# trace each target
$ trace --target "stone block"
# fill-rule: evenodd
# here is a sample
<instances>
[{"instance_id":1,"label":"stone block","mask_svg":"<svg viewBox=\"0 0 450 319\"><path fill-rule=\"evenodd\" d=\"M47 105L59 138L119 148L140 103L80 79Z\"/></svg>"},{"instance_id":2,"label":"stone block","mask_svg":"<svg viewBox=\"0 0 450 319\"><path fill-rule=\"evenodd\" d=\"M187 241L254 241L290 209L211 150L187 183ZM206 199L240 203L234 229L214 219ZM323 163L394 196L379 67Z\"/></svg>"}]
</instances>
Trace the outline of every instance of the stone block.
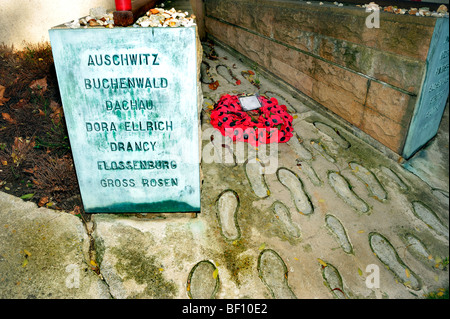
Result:
<instances>
[{"instance_id":1,"label":"stone block","mask_svg":"<svg viewBox=\"0 0 450 319\"><path fill-rule=\"evenodd\" d=\"M207 32L214 34L215 38L231 47L255 62L263 66L267 66L269 57L264 44L267 43L258 36L214 19L206 17L205 22Z\"/></svg>"},{"instance_id":2,"label":"stone block","mask_svg":"<svg viewBox=\"0 0 450 319\"><path fill-rule=\"evenodd\" d=\"M342 93L346 93L351 98L361 104L363 104L366 96L368 79L362 76L339 67L321 60L315 59L315 64L314 77L317 81L321 82L328 83L333 86L341 89Z\"/></svg>"},{"instance_id":3,"label":"stone block","mask_svg":"<svg viewBox=\"0 0 450 319\"><path fill-rule=\"evenodd\" d=\"M358 127L363 131L386 146L390 149L398 154L400 154L402 150L406 135L407 129L396 122L369 108L365 108L364 113L362 119L362 123Z\"/></svg>"},{"instance_id":4,"label":"stone block","mask_svg":"<svg viewBox=\"0 0 450 319\"><path fill-rule=\"evenodd\" d=\"M318 37L316 53L320 57L352 70L362 73L412 93L418 94L420 88L425 65L425 62L392 53L381 51L358 44L332 38L324 37Z\"/></svg>"},{"instance_id":5,"label":"stone block","mask_svg":"<svg viewBox=\"0 0 450 319\"><path fill-rule=\"evenodd\" d=\"M87 213L184 212L200 212L199 148L198 119L198 39L195 26L175 28L107 28L74 29L55 27L50 30L52 49L65 118L84 209Z\"/></svg>"},{"instance_id":6,"label":"stone block","mask_svg":"<svg viewBox=\"0 0 450 319\"><path fill-rule=\"evenodd\" d=\"M446 106L448 105L449 87L449 24L447 18L442 18L437 20L427 60L427 67L418 101L415 107L413 117L410 122L408 134L402 156L408 159L436 135Z\"/></svg>"},{"instance_id":7,"label":"stone block","mask_svg":"<svg viewBox=\"0 0 450 319\"><path fill-rule=\"evenodd\" d=\"M228 30L231 28L227 28L227 25L215 19L210 18L206 16L205 19L205 26L206 32L212 35L216 38L222 41L225 41L228 37ZM224 42L228 44L228 41Z\"/></svg>"},{"instance_id":8,"label":"stone block","mask_svg":"<svg viewBox=\"0 0 450 319\"><path fill-rule=\"evenodd\" d=\"M287 63L272 57L271 60L271 67L270 69L272 73L281 78L288 83L308 96L312 97L312 92L314 84L316 80L310 76L304 73L293 67Z\"/></svg>"},{"instance_id":9,"label":"stone block","mask_svg":"<svg viewBox=\"0 0 450 319\"><path fill-rule=\"evenodd\" d=\"M259 4L255 6L253 2L242 1L209 1L206 4L206 12L207 16L214 17L234 25L238 25L242 27L270 37L273 31L273 20L274 16L272 11L267 9L267 7Z\"/></svg>"},{"instance_id":10,"label":"stone block","mask_svg":"<svg viewBox=\"0 0 450 319\"><path fill-rule=\"evenodd\" d=\"M319 81L317 81L313 87L312 98L334 113L356 126L360 127L363 118L364 110L364 105L354 98L349 92L341 88L330 83Z\"/></svg>"},{"instance_id":11,"label":"stone block","mask_svg":"<svg viewBox=\"0 0 450 319\"><path fill-rule=\"evenodd\" d=\"M311 77L313 77L316 68L315 64L316 58L313 56L304 53L300 51L294 50L286 46L273 41L267 40L265 38L265 45L267 50L270 54L270 58L278 60L290 65L294 68ZM285 76L289 76L288 72Z\"/></svg>"},{"instance_id":12,"label":"stone block","mask_svg":"<svg viewBox=\"0 0 450 319\"><path fill-rule=\"evenodd\" d=\"M313 54L342 66L369 76L415 94L419 92L425 65L425 61L434 26L433 19L423 19L416 17L394 15L382 12L381 16L380 29L370 29L365 26L365 20L368 14L362 9L354 7L345 8L339 7L320 7L314 4L308 5L297 3L260 1L256 7L252 1L229 1L210 1L207 5L209 16L246 29L250 31L275 40L302 51Z\"/></svg>"},{"instance_id":13,"label":"stone block","mask_svg":"<svg viewBox=\"0 0 450 319\"><path fill-rule=\"evenodd\" d=\"M366 106L404 127L407 127L411 119L413 109L416 101L416 97L406 94L380 83L372 81L367 95Z\"/></svg>"},{"instance_id":14,"label":"stone block","mask_svg":"<svg viewBox=\"0 0 450 319\"><path fill-rule=\"evenodd\" d=\"M211 0L206 3L207 15L235 24L294 46L298 43L298 36L295 36L295 30L315 33L319 35L348 41L352 43L357 43L380 50L414 58L424 61L428 52L428 48L435 24L435 19L419 18L406 15L395 15L383 12L380 13L380 28L366 28L365 21L368 15L364 9L356 7L345 7L321 6L317 3L308 4L300 2L278 1L260 0L256 5L254 1L244 0Z\"/></svg>"}]
</instances>

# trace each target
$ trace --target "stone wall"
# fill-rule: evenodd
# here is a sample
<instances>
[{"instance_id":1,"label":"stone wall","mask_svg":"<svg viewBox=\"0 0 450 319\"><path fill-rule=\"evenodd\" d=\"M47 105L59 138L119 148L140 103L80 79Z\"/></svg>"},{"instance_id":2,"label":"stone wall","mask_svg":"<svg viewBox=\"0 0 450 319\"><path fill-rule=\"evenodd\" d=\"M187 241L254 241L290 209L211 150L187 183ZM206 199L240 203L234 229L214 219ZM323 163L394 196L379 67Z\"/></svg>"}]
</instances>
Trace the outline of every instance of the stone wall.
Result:
<instances>
[{"instance_id":1,"label":"stone wall","mask_svg":"<svg viewBox=\"0 0 450 319\"><path fill-rule=\"evenodd\" d=\"M266 70L278 77L398 154L402 152L412 115L423 80L429 46L433 34L436 18L380 13L380 28L368 28L365 23L368 15L364 9L353 6L338 7L330 3L323 4L289 1L251 0L206 0L205 24L207 33L254 61Z\"/></svg>"}]
</instances>

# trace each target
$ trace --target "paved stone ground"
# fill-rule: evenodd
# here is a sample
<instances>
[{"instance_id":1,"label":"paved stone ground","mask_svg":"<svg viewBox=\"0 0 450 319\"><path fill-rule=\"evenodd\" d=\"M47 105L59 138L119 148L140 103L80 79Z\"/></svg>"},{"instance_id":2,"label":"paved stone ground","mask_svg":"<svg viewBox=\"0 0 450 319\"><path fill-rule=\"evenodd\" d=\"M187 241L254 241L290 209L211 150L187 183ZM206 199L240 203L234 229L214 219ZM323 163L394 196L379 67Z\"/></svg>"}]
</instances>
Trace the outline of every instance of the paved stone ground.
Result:
<instances>
[{"instance_id":1,"label":"paved stone ground","mask_svg":"<svg viewBox=\"0 0 450 319\"><path fill-rule=\"evenodd\" d=\"M448 287L448 268L444 266L448 257L448 175L439 177L445 181L442 191L438 192L418 177L345 130L341 125L301 102L262 75L258 71L219 47L214 52L204 43L202 134L202 212L194 218L188 214L96 215L87 223L72 215L41 208L0 192L0 298L321 298L423 298L425 294ZM236 94L244 92L264 94L278 98L280 103L286 105L294 117L295 138L287 143L273 145L264 152L242 143L233 144L215 133L208 121L208 112L223 93ZM259 89L240 73L251 69L257 73L252 78L259 85ZM219 80L219 87L212 91L207 84ZM213 52L219 59L207 59Z\"/></svg>"}]
</instances>

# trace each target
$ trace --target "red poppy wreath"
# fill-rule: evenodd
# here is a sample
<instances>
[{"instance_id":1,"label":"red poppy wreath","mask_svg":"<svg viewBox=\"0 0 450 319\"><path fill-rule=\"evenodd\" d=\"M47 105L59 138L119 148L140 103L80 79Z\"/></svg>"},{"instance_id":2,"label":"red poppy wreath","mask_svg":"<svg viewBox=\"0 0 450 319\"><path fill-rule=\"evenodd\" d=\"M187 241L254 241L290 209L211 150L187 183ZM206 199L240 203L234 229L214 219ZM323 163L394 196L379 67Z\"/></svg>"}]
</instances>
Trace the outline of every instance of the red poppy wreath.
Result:
<instances>
[{"instance_id":1,"label":"red poppy wreath","mask_svg":"<svg viewBox=\"0 0 450 319\"><path fill-rule=\"evenodd\" d=\"M231 95L227 94L222 96L211 113L211 124L222 133L222 135L231 137L235 141L242 141L247 142L256 147L261 143L267 144L274 142L283 143L288 141L293 135L292 121L293 117L288 113L285 105L279 105L277 99L272 97L268 99L263 96L259 96L259 100L262 105L260 108L250 111L243 111L237 95Z\"/></svg>"}]
</instances>

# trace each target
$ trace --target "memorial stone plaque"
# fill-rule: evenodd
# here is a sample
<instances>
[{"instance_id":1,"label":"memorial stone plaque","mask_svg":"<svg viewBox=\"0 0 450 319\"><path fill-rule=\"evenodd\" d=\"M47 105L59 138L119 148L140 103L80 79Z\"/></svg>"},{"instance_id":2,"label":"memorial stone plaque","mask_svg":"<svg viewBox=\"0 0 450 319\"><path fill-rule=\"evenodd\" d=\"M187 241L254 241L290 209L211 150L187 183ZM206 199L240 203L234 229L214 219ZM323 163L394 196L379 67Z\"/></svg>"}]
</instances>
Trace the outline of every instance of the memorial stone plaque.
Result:
<instances>
[{"instance_id":1,"label":"memorial stone plaque","mask_svg":"<svg viewBox=\"0 0 450 319\"><path fill-rule=\"evenodd\" d=\"M200 211L200 186L198 148L196 32L195 26L174 28L101 28L75 29L56 27L49 31L53 54L68 132L84 208L87 213L190 212Z\"/></svg>"},{"instance_id":2,"label":"memorial stone plaque","mask_svg":"<svg viewBox=\"0 0 450 319\"><path fill-rule=\"evenodd\" d=\"M409 158L432 138L435 136L438 130L449 94L449 22L447 18L437 19L426 62L426 72L425 77L409 129L402 156L407 159Z\"/></svg>"}]
</instances>

